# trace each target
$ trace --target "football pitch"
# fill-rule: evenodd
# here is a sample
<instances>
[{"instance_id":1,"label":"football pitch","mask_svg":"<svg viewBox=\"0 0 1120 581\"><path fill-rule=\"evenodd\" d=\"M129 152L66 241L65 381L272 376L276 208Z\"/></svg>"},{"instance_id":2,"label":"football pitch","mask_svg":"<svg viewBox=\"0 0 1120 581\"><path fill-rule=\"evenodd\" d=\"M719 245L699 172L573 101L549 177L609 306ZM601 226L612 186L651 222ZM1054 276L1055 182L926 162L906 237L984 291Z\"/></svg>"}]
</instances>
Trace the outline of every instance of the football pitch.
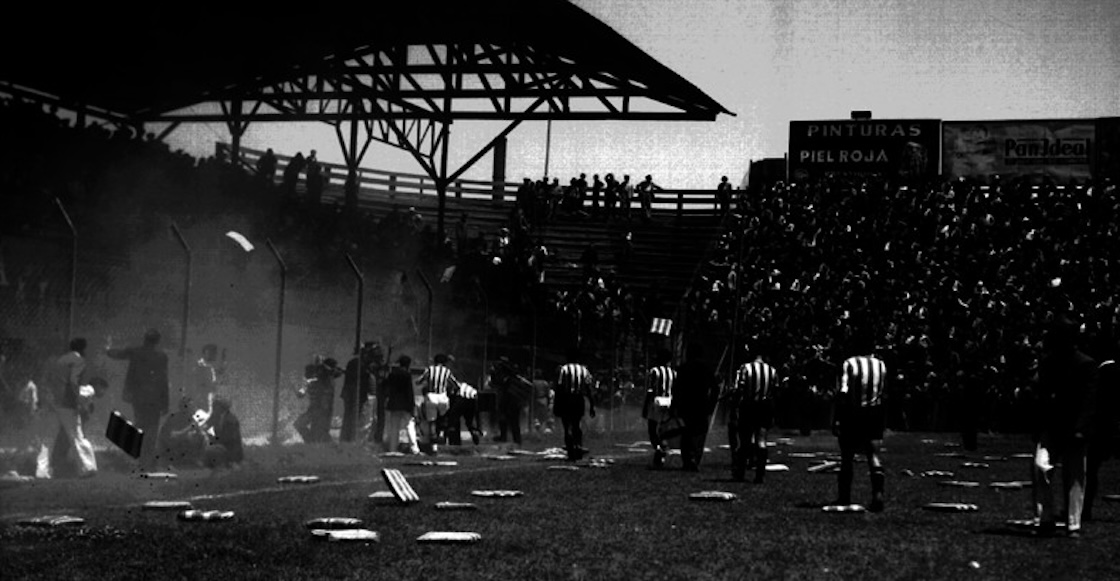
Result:
<instances>
[{"instance_id":1,"label":"football pitch","mask_svg":"<svg viewBox=\"0 0 1120 581\"><path fill-rule=\"evenodd\" d=\"M359 446L302 445L249 449L245 467L237 471L183 470L173 480L146 479L128 471L115 450L101 455L102 471L94 478L1 484L0 493L0 579L34 579L520 579L1120 579L1120 502L1099 500L1081 538L1039 538L1007 521L1030 517L1031 488L995 488L992 483L1029 480L1029 439L1022 436L981 436L979 451L964 454L951 434L889 434L884 441L887 474L886 509L884 513L830 513L820 508L836 495L836 474L816 468L838 451L834 438L821 432L808 437L773 433L770 461L789 470L768 472L764 485L730 481L725 432L718 429L708 436L709 449L699 473L679 471L679 457L671 457L667 470L648 470L651 454L640 431L587 435L596 464L547 459L541 454L508 454L509 448L467 446L435 456L383 458ZM329 517L356 518L380 536L377 542L331 541L311 533L308 520ZM144 502L188 500L195 509L233 512L230 521L184 522L177 511L144 509ZM399 468L421 500L410 505L370 495L389 490L381 469ZM468 543L420 543L418 537L432 531L475 532L481 539ZM19 521L42 515L71 515L85 520L81 525L28 526ZM1113 461L1101 473L1102 494L1120 494L1120 463ZM870 494L866 464L857 464L852 501L868 503ZM560 434L527 438L523 450L537 452L559 445ZM976 505L974 512L938 512L923 507L934 502ZM692 500L691 493L720 490L737 496L731 501ZM489 498L471 494L483 490L517 490L521 496ZM278 477L315 474L319 482L281 484ZM473 503L475 510L438 510L440 502ZM972 486L947 486L946 481L975 482Z\"/></svg>"}]
</instances>

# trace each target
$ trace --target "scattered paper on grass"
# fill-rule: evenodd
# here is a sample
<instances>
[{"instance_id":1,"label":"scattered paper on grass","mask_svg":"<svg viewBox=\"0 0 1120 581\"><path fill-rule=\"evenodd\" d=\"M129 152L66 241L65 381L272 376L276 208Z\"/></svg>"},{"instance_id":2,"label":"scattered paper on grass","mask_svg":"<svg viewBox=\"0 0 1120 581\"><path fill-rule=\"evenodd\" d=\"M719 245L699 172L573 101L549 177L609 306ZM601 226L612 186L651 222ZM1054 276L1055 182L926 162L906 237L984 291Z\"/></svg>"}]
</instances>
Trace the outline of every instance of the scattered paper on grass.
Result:
<instances>
[{"instance_id":1,"label":"scattered paper on grass","mask_svg":"<svg viewBox=\"0 0 1120 581\"><path fill-rule=\"evenodd\" d=\"M481 540L481 534L474 532L444 531L430 531L417 538L419 543L450 544L475 543Z\"/></svg>"},{"instance_id":2,"label":"scattered paper on grass","mask_svg":"<svg viewBox=\"0 0 1120 581\"><path fill-rule=\"evenodd\" d=\"M153 472L149 473L145 472L146 473L140 473L139 477L144 479L165 480L170 480L178 478L178 474L167 472Z\"/></svg>"},{"instance_id":3,"label":"scattered paper on grass","mask_svg":"<svg viewBox=\"0 0 1120 581\"><path fill-rule=\"evenodd\" d=\"M479 507L473 503L453 502L439 502L434 506L438 510L457 511L462 510L475 510Z\"/></svg>"},{"instance_id":4,"label":"scattered paper on grass","mask_svg":"<svg viewBox=\"0 0 1120 581\"><path fill-rule=\"evenodd\" d=\"M954 487L971 488L975 488L980 486L980 482L972 481L947 480L937 483L942 486Z\"/></svg>"},{"instance_id":5,"label":"scattered paper on grass","mask_svg":"<svg viewBox=\"0 0 1120 581\"><path fill-rule=\"evenodd\" d=\"M689 495L690 500L705 501L732 501L738 498L736 494L724 491L700 491L702 492L693 493Z\"/></svg>"},{"instance_id":6,"label":"scattered paper on grass","mask_svg":"<svg viewBox=\"0 0 1120 581\"><path fill-rule=\"evenodd\" d=\"M993 489L1002 490L1022 490L1020 489L1031 487L1032 483L1029 481L1014 481L1000 482L992 482L988 485Z\"/></svg>"},{"instance_id":7,"label":"scattered paper on grass","mask_svg":"<svg viewBox=\"0 0 1120 581\"><path fill-rule=\"evenodd\" d=\"M233 520L234 512L230 511L209 510L207 511L190 509L180 512L178 518L183 521L202 522L216 522Z\"/></svg>"},{"instance_id":8,"label":"scattered paper on grass","mask_svg":"<svg viewBox=\"0 0 1120 581\"><path fill-rule=\"evenodd\" d=\"M380 536L378 532L366 529L353 529L331 530L316 529L311 531L313 538L330 541L339 542L357 542L370 543L379 542Z\"/></svg>"},{"instance_id":9,"label":"scattered paper on grass","mask_svg":"<svg viewBox=\"0 0 1120 581\"><path fill-rule=\"evenodd\" d=\"M767 464L764 471L771 472L782 472L789 471L789 466L784 464Z\"/></svg>"},{"instance_id":10,"label":"scattered paper on grass","mask_svg":"<svg viewBox=\"0 0 1120 581\"><path fill-rule=\"evenodd\" d=\"M523 496L523 492L518 490L475 490L471 492L471 494L478 497L499 498L506 498L519 497Z\"/></svg>"},{"instance_id":11,"label":"scattered paper on grass","mask_svg":"<svg viewBox=\"0 0 1120 581\"><path fill-rule=\"evenodd\" d=\"M552 465L547 467L548 470L561 471L578 471L579 467L572 465Z\"/></svg>"},{"instance_id":12,"label":"scattered paper on grass","mask_svg":"<svg viewBox=\"0 0 1120 581\"><path fill-rule=\"evenodd\" d=\"M277 479L277 483L290 484L310 484L319 482L320 480L319 476L309 475L295 475L291 476L284 476Z\"/></svg>"},{"instance_id":13,"label":"scattered paper on grass","mask_svg":"<svg viewBox=\"0 0 1120 581\"><path fill-rule=\"evenodd\" d=\"M173 510L177 511L182 510L187 510L193 508L191 502L187 501L157 501L147 501L141 506L145 510Z\"/></svg>"},{"instance_id":14,"label":"scattered paper on grass","mask_svg":"<svg viewBox=\"0 0 1120 581\"><path fill-rule=\"evenodd\" d=\"M946 512L975 512L979 510L978 506L974 504L943 502L933 502L925 504L922 508L929 511Z\"/></svg>"},{"instance_id":15,"label":"scattered paper on grass","mask_svg":"<svg viewBox=\"0 0 1120 581\"><path fill-rule=\"evenodd\" d=\"M360 519L349 517L323 517L309 520L305 522L305 527L309 529L330 530L355 529L362 527L363 523Z\"/></svg>"},{"instance_id":16,"label":"scattered paper on grass","mask_svg":"<svg viewBox=\"0 0 1120 581\"><path fill-rule=\"evenodd\" d=\"M821 507L821 510L826 513L859 513L866 512L867 508L862 505L826 505Z\"/></svg>"},{"instance_id":17,"label":"scattered paper on grass","mask_svg":"<svg viewBox=\"0 0 1120 581\"><path fill-rule=\"evenodd\" d=\"M84 518L67 515L44 515L25 519L18 521L17 524L24 526L50 527L69 526L75 526L85 524Z\"/></svg>"}]
</instances>

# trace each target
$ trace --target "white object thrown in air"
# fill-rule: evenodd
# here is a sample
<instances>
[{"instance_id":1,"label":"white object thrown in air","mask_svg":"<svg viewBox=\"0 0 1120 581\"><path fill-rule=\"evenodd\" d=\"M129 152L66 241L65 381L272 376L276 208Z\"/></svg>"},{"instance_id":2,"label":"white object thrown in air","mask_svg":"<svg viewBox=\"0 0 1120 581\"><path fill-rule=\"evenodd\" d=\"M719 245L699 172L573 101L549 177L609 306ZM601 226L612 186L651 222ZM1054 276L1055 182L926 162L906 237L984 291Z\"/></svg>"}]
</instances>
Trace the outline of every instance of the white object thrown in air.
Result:
<instances>
[{"instance_id":1,"label":"white object thrown in air","mask_svg":"<svg viewBox=\"0 0 1120 581\"><path fill-rule=\"evenodd\" d=\"M246 252L250 252L254 249L254 245L243 235L235 231L229 231L225 235L238 243Z\"/></svg>"}]
</instances>

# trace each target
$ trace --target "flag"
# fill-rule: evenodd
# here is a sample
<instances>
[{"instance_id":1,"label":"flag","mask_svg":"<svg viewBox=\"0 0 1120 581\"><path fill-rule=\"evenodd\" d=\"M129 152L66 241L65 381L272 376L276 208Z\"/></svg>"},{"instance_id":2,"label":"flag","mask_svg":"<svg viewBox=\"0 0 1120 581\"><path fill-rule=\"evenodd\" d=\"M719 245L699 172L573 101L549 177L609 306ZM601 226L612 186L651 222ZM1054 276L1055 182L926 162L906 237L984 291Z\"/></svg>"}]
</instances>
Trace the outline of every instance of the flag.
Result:
<instances>
[{"instance_id":1,"label":"flag","mask_svg":"<svg viewBox=\"0 0 1120 581\"><path fill-rule=\"evenodd\" d=\"M113 411L108 421L106 435L109 440L128 454L134 458L139 458L144 435L143 431L137 428L117 411Z\"/></svg>"},{"instance_id":2,"label":"flag","mask_svg":"<svg viewBox=\"0 0 1120 581\"><path fill-rule=\"evenodd\" d=\"M671 335L672 320L670 319L654 318L649 332L655 334L659 334L667 336Z\"/></svg>"}]
</instances>

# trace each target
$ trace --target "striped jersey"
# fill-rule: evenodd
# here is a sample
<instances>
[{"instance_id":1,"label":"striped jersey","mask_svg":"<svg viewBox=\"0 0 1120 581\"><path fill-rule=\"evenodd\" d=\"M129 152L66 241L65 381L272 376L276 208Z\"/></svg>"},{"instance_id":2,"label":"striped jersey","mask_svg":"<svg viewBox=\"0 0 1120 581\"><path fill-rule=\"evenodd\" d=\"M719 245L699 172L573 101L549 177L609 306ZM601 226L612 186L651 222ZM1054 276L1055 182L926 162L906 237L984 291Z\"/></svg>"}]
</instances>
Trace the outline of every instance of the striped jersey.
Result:
<instances>
[{"instance_id":1,"label":"striped jersey","mask_svg":"<svg viewBox=\"0 0 1120 581\"><path fill-rule=\"evenodd\" d=\"M677 376L677 372L667 365L662 365L650 369L648 376L648 385L647 389L655 397L672 397L673 393L673 386Z\"/></svg>"},{"instance_id":2,"label":"striped jersey","mask_svg":"<svg viewBox=\"0 0 1120 581\"><path fill-rule=\"evenodd\" d=\"M842 367L839 392L850 396L852 403L861 407L881 406L887 380L887 370L884 362L872 356L854 356L846 360Z\"/></svg>"},{"instance_id":3,"label":"striped jersey","mask_svg":"<svg viewBox=\"0 0 1120 581\"><path fill-rule=\"evenodd\" d=\"M778 380L778 374L774 367L760 360L742 364L737 373L736 384L740 401L745 402L757 402L769 400L775 396Z\"/></svg>"},{"instance_id":4,"label":"striped jersey","mask_svg":"<svg viewBox=\"0 0 1120 581\"><path fill-rule=\"evenodd\" d=\"M557 394L591 395L593 386L593 379L591 374L587 367L578 363L568 363L560 366L556 390Z\"/></svg>"},{"instance_id":5,"label":"striped jersey","mask_svg":"<svg viewBox=\"0 0 1120 581\"><path fill-rule=\"evenodd\" d=\"M424 386L427 392L444 394L449 393L458 393L459 383L448 368L439 364L437 364L427 367L419 379L419 383Z\"/></svg>"}]
</instances>

